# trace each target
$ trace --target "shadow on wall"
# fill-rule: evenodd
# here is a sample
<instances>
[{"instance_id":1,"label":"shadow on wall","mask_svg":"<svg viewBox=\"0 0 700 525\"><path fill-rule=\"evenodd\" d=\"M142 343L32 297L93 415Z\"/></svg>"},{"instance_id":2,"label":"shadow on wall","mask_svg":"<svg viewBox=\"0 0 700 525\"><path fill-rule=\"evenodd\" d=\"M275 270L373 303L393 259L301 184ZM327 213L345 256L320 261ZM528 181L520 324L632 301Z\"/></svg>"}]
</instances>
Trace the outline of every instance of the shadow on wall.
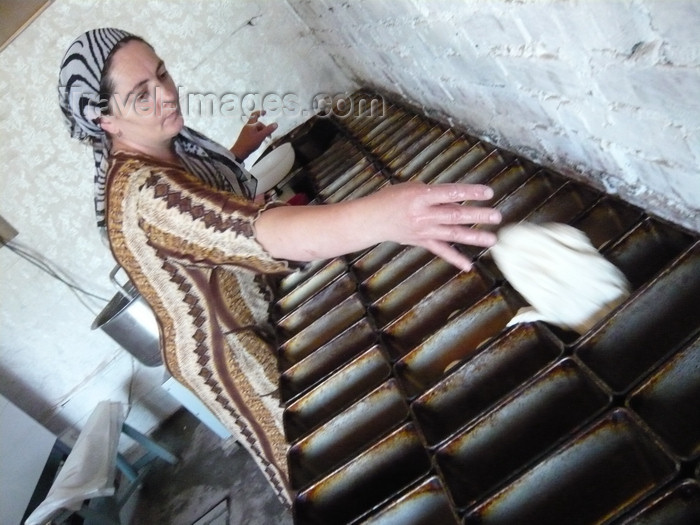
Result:
<instances>
[{"instance_id":1,"label":"shadow on wall","mask_svg":"<svg viewBox=\"0 0 700 525\"><path fill-rule=\"evenodd\" d=\"M0 393L20 409L55 435L58 436L67 428L71 426L69 421L56 412L56 406L49 403L41 394L35 386L28 384L12 372L4 367L0 366Z\"/></svg>"}]
</instances>

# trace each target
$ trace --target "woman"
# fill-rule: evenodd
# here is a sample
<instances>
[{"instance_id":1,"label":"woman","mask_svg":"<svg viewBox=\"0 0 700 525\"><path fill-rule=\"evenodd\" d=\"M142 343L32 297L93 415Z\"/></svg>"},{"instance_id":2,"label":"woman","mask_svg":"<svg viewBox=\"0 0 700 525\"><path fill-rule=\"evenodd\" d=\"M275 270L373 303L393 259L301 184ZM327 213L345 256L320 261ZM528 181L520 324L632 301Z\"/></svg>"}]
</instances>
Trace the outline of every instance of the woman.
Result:
<instances>
[{"instance_id":1,"label":"woman","mask_svg":"<svg viewBox=\"0 0 700 525\"><path fill-rule=\"evenodd\" d=\"M160 327L164 362L172 375L189 388L220 418L252 455L284 503L290 502L279 398L277 364L268 326L269 293L265 280L291 272L291 261L308 261L348 254L384 241L421 246L468 272L472 263L448 243L490 246L496 241L492 233L469 228L468 224L500 222L500 215L494 209L459 205L466 200L488 200L493 192L485 186L452 184L429 187L421 184L394 185L358 200L323 206L258 205L254 202L255 182L231 152L184 126L176 86L153 48L143 40L118 29L99 29L83 34L71 44L61 66L59 100L73 136L92 143L96 161L96 207L99 220L105 224L113 255L154 311ZM262 126L254 115L231 150L240 157L250 154L274 128Z\"/></svg>"}]
</instances>

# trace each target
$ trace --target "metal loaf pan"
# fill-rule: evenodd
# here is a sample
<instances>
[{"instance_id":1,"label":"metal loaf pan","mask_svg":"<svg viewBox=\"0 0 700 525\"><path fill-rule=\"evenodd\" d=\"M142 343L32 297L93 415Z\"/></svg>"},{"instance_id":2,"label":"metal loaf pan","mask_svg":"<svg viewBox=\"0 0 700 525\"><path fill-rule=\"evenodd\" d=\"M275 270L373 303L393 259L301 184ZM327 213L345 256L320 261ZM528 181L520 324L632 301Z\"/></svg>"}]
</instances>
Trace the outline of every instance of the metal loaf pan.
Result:
<instances>
[{"instance_id":1,"label":"metal loaf pan","mask_svg":"<svg viewBox=\"0 0 700 525\"><path fill-rule=\"evenodd\" d=\"M678 525L697 525L700 521L700 486L696 480L684 480L657 496L650 502L645 504L637 511L619 521L614 521L615 525L657 525L661 524Z\"/></svg>"},{"instance_id":2,"label":"metal loaf pan","mask_svg":"<svg viewBox=\"0 0 700 525\"><path fill-rule=\"evenodd\" d=\"M275 310L279 316L283 316L295 309L334 280L347 271L347 264L341 259L337 258L329 261L323 267L307 277L292 290L278 300L275 305Z\"/></svg>"},{"instance_id":3,"label":"metal loaf pan","mask_svg":"<svg viewBox=\"0 0 700 525\"><path fill-rule=\"evenodd\" d=\"M655 486L668 482L677 471L678 466L625 409L617 409L598 420L582 433L577 435L548 457L523 474L492 497L472 510L465 519L465 524L496 525L562 523L569 525L588 525L594 523L602 523L629 508L651 493Z\"/></svg>"},{"instance_id":4,"label":"metal loaf pan","mask_svg":"<svg viewBox=\"0 0 700 525\"><path fill-rule=\"evenodd\" d=\"M424 481L406 493L399 496L393 501L374 514L361 519L361 524L370 525L459 525L459 521L453 510L439 478L433 476Z\"/></svg>"},{"instance_id":5,"label":"metal loaf pan","mask_svg":"<svg viewBox=\"0 0 700 525\"><path fill-rule=\"evenodd\" d=\"M382 163L390 167L394 161L404 154L408 150L414 148L419 139L427 135L431 135L436 138L442 130L433 124L420 119L413 120L411 125L406 127L401 134L396 136L392 141L389 141L382 147L373 152L375 156L379 158Z\"/></svg>"},{"instance_id":6,"label":"metal loaf pan","mask_svg":"<svg viewBox=\"0 0 700 525\"><path fill-rule=\"evenodd\" d=\"M628 401L628 406L637 413L656 434L660 436L663 440L678 457L688 461L694 460L700 456L700 337L697 337L684 349L676 354L653 375L631 394Z\"/></svg>"},{"instance_id":7,"label":"metal loaf pan","mask_svg":"<svg viewBox=\"0 0 700 525\"><path fill-rule=\"evenodd\" d=\"M291 445L287 457L292 487L298 489L319 478L368 447L391 430L407 420L408 414L408 406L394 379L384 383L367 395L313 431Z\"/></svg>"},{"instance_id":8,"label":"metal loaf pan","mask_svg":"<svg viewBox=\"0 0 700 525\"><path fill-rule=\"evenodd\" d=\"M403 182L411 179L416 180L420 180L420 171L426 168L427 165L458 140L458 136L450 130L447 130L434 141L419 152L404 165L397 169L394 173L395 178L399 181Z\"/></svg>"},{"instance_id":9,"label":"metal loaf pan","mask_svg":"<svg viewBox=\"0 0 700 525\"><path fill-rule=\"evenodd\" d=\"M298 362L340 334L354 323L364 318L366 311L364 304L358 294L353 294L327 312L325 316L319 318L280 345L278 351L278 358L283 369Z\"/></svg>"},{"instance_id":10,"label":"metal loaf pan","mask_svg":"<svg viewBox=\"0 0 700 525\"><path fill-rule=\"evenodd\" d=\"M604 256L623 272L629 281L633 289L637 289L649 281L659 272L665 268L680 254L689 247L693 240L691 236L654 219L646 218L632 229L617 242L604 252Z\"/></svg>"},{"instance_id":11,"label":"metal loaf pan","mask_svg":"<svg viewBox=\"0 0 700 525\"><path fill-rule=\"evenodd\" d=\"M330 196L326 201L328 203L338 202L342 200L352 200L357 199L378 190L382 186L389 184L388 179L379 170L365 179L360 180L359 177L355 184L349 185Z\"/></svg>"},{"instance_id":12,"label":"metal loaf pan","mask_svg":"<svg viewBox=\"0 0 700 525\"><path fill-rule=\"evenodd\" d=\"M441 381L418 398L411 405L412 411L429 445L435 445L493 406L561 356L565 346L543 326L536 324L520 324L507 331L477 355L452 371Z\"/></svg>"},{"instance_id":13,"label":"metal loaf pan","mask_svg":"<svg viewBox=\"0 0 700 525\"><path fill-rule=\"evenodd\" d=\"M683 344L699 330L700 322L700 242L696 244L664 271L646 287L642 289L592 333L581 341L575 349L575 354L616 392L624 393L645 375L649 373L672 352L678 351Z\"/></svg>"},{"instance_id":14,"label":"metal loaf pan","mask_svg":"<svg viewBox=\"0 0 700 525\"><path fill-rule=\"evenodd\" d=\"M599 193L583 185L567 182L539 207L525 217L526 221L539 224L549 222L568 223L590 207L596 201L601 197Z\"/></svg>"},{"instance_id":15,"label":"metal loaf pan","mask_svg":"<svg viewBox=\"0 0 700 525\"><path fill-rule=\"evenodd\" d=\"M463 137L459 137L445 148L438 153L410 178L411 181L428 183L438 176L457 162L461 165L468 168L474 166L492 150L480 143L475 144L467 140Z\"/></svg>"},{"instance_id":16,"label":"metal loaf pan","mask_svg":"<svg viewBox=\"0 0 700 525\"><path fill-rule=\"evenodd\" d=\"M371 306L371 313L378 326L382 326L394 319L454 277L459 271L456 267L440 258L434 258L394 287L382 295L372 288L366 290L371 300L375 299Z\"/></svg>"},{"instance_id":17,"label":"metal loaf pan","mask_svg":"<svg viewBox=\"0 0 700 525\"><path fill-rule=\"evenodd\" d=\"M401 149L397 148L397 155L390 159L384 158L388 168L391 173L396 173L403 168L418 154L437 141L442 136L446 136L444 129L438 126L433 126L422 135L415 134L409 137L414 140L409 144L404 145ZM450 140L454 140L453 135Z\"/></svg>"},{"instance_id":18,"label":"metal loaf pan","mask_svg":"<svg viewBox=\"0 0 700 525\"><path fill-rule=\"evenodd\" d=\"M485 156L481 158L475 163L466 155L456 161L448 168L439 174L432 182L436 184L456 182L474 184L484 184L488 183L489 179L502 170L510 163L511 158L503 154L497 150L492 150Z\"/></svg>"},{"instance_id":19,"label":"metal loaf pan","mask_svg":"<svg viewBox=\"0 0 700 525\"><path fill-rule=\"evenodd\" d=\"M283 414L283 421L286 437L289 442L294 441L326 421L358 399L370 392L390 376L391 367L378 346L374 346L369 349L329 376L321 383L287 406Z\"/></svg>"},{"instance_id":20,"label":"metal loaf pan","mask_svg":"<svg viewBox=\"0 0 700 525\"><path fill-rule=\"evenodd\" d=\"M297 363L282 371L280 378L280 394L283 401L289 401L305 391L362 352L368 349L377 342L377 334L366 318L357 322L340 334Z\"/></svg>"},{"instance_id":21,"label":"metal loaf pan","mask_svg":"<svg viewBox=\"0 0 700 525\"><path fill-rule=\"evenodd\" d=\"M317 192L320 197L324 199L336 192L340 190L351 182L357 177L367 177L377 171L370 161L363 157L353 165L339 170L340 174L334 172L334 176L327 181L318 181L317 186Z\"/></svg>"},{"instance_id":22,"label":"metal loaf pan","mask_svg":"<svg viewBox=\"0 0 700 525\"><path fill-rule=\"evenodd\" d=\"M616 199L605 197L570 225L584 232L597 250L602 251L641 220L643 214L641 210Z\"/></svg>"},{"instance_id":23,"label":"metal loaf pan","mask_svg":"<svg viewBox=\"0 0 700 525\"><path fill-rule=\"evenodd\" d=\"M408 487L427 474L431 467L430 459L423 446L419 434L410 422L398 429L325 477L297 494L294 501L295 522L322 525L346 523L370 511L390 498L401 493Z\"/></svg>"},{"instance_id":24,"label":"metal loaf pan","mask_svg":"<svg viewBox=\"0 0 700 525\"><path fill-rule=\"evenodd\" d=\"M485 496L504 481L510 479L542 457L557 444L564 440L605 409L611 401L611 396L573 360L569 358L558 363L540 375L500 406L491 411L464 432L440 447L436 452L436 458L456 504L461 507L471 505Z\"/></svg>"},{"instance_id":25,"label":"metal loaf pan","mask_svg":"<svg viewBox=\"0 0 700 525\"><path fill-rule=\"evenodd\" d=\"M540 170L524 183L502 199L495 203L494 207L500 211L502 216L502 224L518 222L523 219L544 202L560 187L567 182L564 178L547 170ZM502 225L479 225L478 228L493 231L498 230Z\"/></svg>"},{"instance_id":26,"label":"metal loaf pan","mask_svg":"<svg viewBox=\"0 0 700 525\"><path fill-rule=\"evenodd\" d=\"M382 267L375 272L361 283L360 288L364 295L373 300L383 295L391 290L402 281L418 269L426 264L434 258L433 254L423 248L415 247L407 247L390 260L384 263Z\"/></svg>"},{"instance_id":27,"label":"metal loaf pan","mask_svg":"<svg viewBox=\"0 0 700 525\"><path fill-rule=\"evenodd\" d=\"M398 152L397 148L402 144L414 140L414 137L419 136L424 133L430 128L430 124L419 117L413 116L400 126L393 129L390 133L386 134L383 138L372 150L372 155L377 158L381 159L390 158L396 155Z\"/></svg>"},{"instance_id":28,"label":"metal loaf pan","mask_svg":"<svg viewBox=\"0 0 700 525\"><path fill-rule=\"evenodd\" d=\"M389 261L405 250L405 246L396 243L388 242L384 242L368 250L357 258L351 263L352 271L360 283L379 270Z\"/></svg>"},{"instance_id":29,"label":"metal loaf pan","mask_svg":"<svg viewBox=\"0 0 700 525\"><path fill-rule=\"evenodd\" d=\"M391 322L382 329L382 337L393 359L399 359L423 340L443 326L451 316L472 306L478 301L487 295L494 287L494 281L476 265L473 270L467 273L461 272L422 299L395 320Z\"/></svg>"},{"instance_id":30,"label":"metal loaf pan","mask_svg":"<svg viewBox=\"0 0 700 525\"><path fill-rule=\"evenodd\" d=\"M523 304L522 300L507 287L500 287L479 301L475 305L449 320L446 324L398 361L395 366L395 374L401 381L409 396L418 395L433 385L457 362L473 357L481 346L497 336Z\"/></svg>"},{"instance_id":31,"label":"metal loaf pan","mask_svg":"<svg viewBox=\"0 0 700 525\"><path fill-rule=\"evenodd\" d=\"M279 336L286 338L290 338L319 318L346 299L355 292L357 288L357 284L351 275L344 273L318 292L278 321L277 325L279 329Z\"/></svg>"},{"instance_id":32,"label":"metal loaf pan","mask_svg":"<svg viewBox=\"0 0 700 525\"><path fill-rule=\"evenodd\" d=\"M516 159L492 177L487 183L494 192L494 196L491 202L497 202L507 194L511 192L521 185L530 178L537 168L519 159Z\"/></svg>"}]
</instances>

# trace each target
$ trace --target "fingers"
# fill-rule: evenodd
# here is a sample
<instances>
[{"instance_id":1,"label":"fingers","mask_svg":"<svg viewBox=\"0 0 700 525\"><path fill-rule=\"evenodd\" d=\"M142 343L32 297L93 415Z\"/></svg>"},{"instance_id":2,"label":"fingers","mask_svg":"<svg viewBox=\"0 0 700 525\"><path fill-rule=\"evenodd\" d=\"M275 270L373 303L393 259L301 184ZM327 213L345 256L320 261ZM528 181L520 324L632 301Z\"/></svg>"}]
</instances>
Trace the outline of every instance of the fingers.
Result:
<instances>
[{"instance_id":1,"label":"fingers","mask_svg":"<svg viewBox=\"0 0 700 525\"><path fill-rule=\"evenodd\" d=\"M460 202L471 200L488 200L494 197L493 191L489 186L477 184L445 183L445 184L428 185L424 186L426 198L430 204L436 204Z\"/></svg>"},{"instance_id":2,"label":"fingers","mask_svg":"<svg viewBox=\"0 0 700 525\"><path fill-rule=\"evenodd\" d=\"M254 124L258 121L259 117L263 116L265 113L265 111L258 110L254 110L250 115L247 123L250 124Z\"/></svg>"},{"instance_id":3,"label":"fingers","mask_svg":"<svg viewBox=\"0 0 700 525\"><path fill-rule=\"evenodd\" d=\"M433 242L426 243L423 247L435 255L465 272L469 272L474 265L470 259L448 244L443 242L431 241Z\"/></svg>"},{"instance_id":4,"label":"fingers","mask_svg":"<svg viewBox=\"0 0 700 525\"><path fill-rule=\"evenodd\" d=\"M467 206L456 204L442 204L430 207L430 214L424 217L423 221L446 225L464 225L468 224L472 225L481 224L497 224L501 222L502 217L499 211L493 208L487 207Z\"/></svg>"}]
</instances>

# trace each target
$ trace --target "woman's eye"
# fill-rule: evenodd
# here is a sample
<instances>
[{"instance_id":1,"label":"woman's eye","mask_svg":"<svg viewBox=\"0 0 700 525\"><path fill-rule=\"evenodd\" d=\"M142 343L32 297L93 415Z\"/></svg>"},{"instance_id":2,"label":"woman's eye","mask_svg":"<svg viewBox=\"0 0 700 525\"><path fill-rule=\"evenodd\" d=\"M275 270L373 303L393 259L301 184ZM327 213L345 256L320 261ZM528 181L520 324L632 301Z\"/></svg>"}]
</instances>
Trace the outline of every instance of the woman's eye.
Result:
<instances>
[{"instance_id":1,"label":"woman's eye","mask_svg":"<svg viewBox=\"0 0 700 525\"><path fill-rule=\"evenodd\" d=\"M148 100L148 97L149 95L147 91L143 91L138 93L136 98L138 102L143 102Z\"/></svg>"},{"instance_id":2,"label":"woman's eye","mask_svg":"<svg viewBox=\"0 0 700 525\"><path fill-rule=\"evenodd\" d=\"M158 76L160 79L164 79L168 77L169 76L169 72L166 70L162 70L158 75Z\"/></svg>"}]
</instances>

